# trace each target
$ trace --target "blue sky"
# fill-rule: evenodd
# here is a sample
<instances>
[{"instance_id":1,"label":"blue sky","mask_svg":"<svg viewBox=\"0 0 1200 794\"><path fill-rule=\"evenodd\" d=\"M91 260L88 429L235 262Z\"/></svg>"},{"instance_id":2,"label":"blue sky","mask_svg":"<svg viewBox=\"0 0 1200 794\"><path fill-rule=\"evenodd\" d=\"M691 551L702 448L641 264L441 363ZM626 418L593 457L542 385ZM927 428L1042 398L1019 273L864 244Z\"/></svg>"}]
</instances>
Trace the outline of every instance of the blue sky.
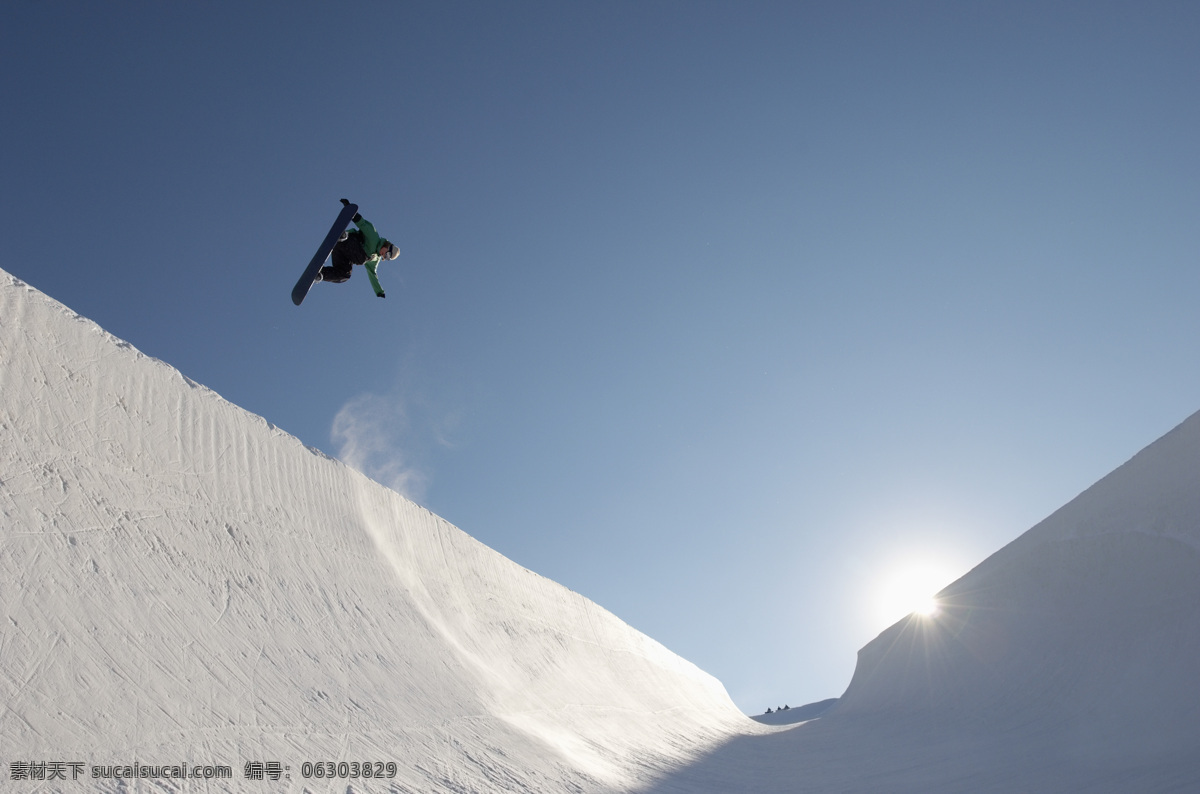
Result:
<instances>
[{"instance_id":1,"label":"blue sky","mask_svg":"<svg viewBox=\"0 0 1200 794\"><path fill-rule=\"evenodd\" d=\"M840 695L853 672L856 651L898 616L882 594L899 578L954 579L1200 407L1200 225L1200 8L1191 3L665 2L633 3L26 3L7 8L3 37L3 268L316 448L343 455L517 562L584 594L718 677L747 712ZM375 299L363 272L341 286L318 285L299 309L288 293L339 208L346 196L403 252L379 271L388 299Z\"/></svg>"}]
</instances>

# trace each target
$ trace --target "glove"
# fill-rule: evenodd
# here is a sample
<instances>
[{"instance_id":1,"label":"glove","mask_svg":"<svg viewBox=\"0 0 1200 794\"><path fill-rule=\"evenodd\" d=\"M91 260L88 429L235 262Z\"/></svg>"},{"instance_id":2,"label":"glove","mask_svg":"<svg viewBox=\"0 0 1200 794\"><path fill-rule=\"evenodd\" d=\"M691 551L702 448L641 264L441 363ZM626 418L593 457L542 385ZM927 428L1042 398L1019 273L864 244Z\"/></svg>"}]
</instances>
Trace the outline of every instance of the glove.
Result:
<instances>
[{"instance_id":1,"label":"glove","mask_svg":"<svg viewBox=\"0 0 1200 794\"><path fill-rule=\"evenodd\" d=\"M343 198L339 201L345 206L349 206L350 203L347 199Z\"/></svg>"},{"instance_id":2,"label":"glove","mask_svg":"<svg viewBox=\"0 0 1200 794\"><path fill-rule=\"evenodd\" d=\"M353 222L357 224L361 221L362 221L362 215L356 212L352 219Z\"/></svg>"},{"instance_id":3,"label":"glove","mask_svg":"<svg viewBox=\"0 0 1200 794\"><path fill-rule=\"evenodd\" d=\"M384 292L377 293L377 295L380 298L385 298L386 296Z\"/></svg>"}]
</instances>

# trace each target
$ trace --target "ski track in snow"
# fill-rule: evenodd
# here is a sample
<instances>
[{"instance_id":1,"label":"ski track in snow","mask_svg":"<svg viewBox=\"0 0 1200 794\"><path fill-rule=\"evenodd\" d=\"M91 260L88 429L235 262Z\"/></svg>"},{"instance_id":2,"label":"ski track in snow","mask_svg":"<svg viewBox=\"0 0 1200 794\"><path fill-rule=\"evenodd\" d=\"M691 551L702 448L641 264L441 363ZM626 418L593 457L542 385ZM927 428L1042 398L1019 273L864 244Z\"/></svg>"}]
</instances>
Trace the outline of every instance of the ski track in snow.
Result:
<instances>
[{"instance_id":1,"label":"ski track in snow","mask_svg":"<svg viewBox=\"0 0 1200 794\"><path fill-rule=\"evenodd\" d=\"M73 791L720 792L918 792L1199 791L1200 773L1200 417L1194 417L944 590L938 618L902 620L865 647L847 693L817 720L790 726L764 726L739 714L719 682L586 599L506 559L422 508L303 444L0 270L0 734L6 790ZM232 780L9 782L10 762L80 761L87 764L226 764ZM396 777L387 781L302 779L303 761L396 762ZM242 765L252 761L287 764L284 782L246 781Z\"/></svg>"}]
</instances>

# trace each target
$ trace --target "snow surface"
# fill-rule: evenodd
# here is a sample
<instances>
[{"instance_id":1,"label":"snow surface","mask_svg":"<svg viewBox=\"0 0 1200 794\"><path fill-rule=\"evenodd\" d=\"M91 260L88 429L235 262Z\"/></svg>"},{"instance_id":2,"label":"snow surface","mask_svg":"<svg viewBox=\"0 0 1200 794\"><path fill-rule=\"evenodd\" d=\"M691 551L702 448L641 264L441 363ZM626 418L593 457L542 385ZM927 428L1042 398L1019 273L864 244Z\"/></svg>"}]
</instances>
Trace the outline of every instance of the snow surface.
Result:
<instances>
[{"instance_id":1,"label":"snow surface","mask_svg":"<svg viewBox=\"0 0 1200 794\"><path fill-rule=\"evenodd\" d=\"M1200 414L1185 423L943 591L937 617L904 619L863 648L848 691L819 719L793 726L764 726L739 714L719 682L586 599L509 561L427 511L240 409L0 270L0 758L3 789L18 791L156 791L917 792L1200 791ZM229 781L124 780L15 781L12 763L77 762L89 767L116 764L223 764L234 771ZM302 763L317 760L396 762L396 777L383 781L302 779ZM276 783L243 780L246 762L281 763L288 779Z\"/></svg>"}]
</instances>

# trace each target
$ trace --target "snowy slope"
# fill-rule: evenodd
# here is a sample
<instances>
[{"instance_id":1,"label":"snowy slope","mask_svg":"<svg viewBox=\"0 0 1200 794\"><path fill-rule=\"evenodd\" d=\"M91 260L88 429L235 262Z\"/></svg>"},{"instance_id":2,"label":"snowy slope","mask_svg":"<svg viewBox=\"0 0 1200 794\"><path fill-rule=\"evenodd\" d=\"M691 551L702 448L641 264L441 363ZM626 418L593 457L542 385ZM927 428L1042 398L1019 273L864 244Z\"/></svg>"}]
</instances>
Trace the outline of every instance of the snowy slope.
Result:
<instances>
[{"instance_id":1,"label":"snowy slope","mask_svg":"<svg viewBox=\"0 0 1200 794\"><path fill-rule=\"evenodd\" d=\"M431 514L226 401L0 270L0 704L0 779L10 784L11 763L83 762L85 777L94 764L229 765L235 779L202 790L280 790L241 779L248 761L288 765L292 789L299 790L305 760L396 762L395 791L601 791L633 787L669 770L746 724L719 682L580 596L507 560ZM118 791L116 780L87 784Z\"/></svg>"}]
</instances>

